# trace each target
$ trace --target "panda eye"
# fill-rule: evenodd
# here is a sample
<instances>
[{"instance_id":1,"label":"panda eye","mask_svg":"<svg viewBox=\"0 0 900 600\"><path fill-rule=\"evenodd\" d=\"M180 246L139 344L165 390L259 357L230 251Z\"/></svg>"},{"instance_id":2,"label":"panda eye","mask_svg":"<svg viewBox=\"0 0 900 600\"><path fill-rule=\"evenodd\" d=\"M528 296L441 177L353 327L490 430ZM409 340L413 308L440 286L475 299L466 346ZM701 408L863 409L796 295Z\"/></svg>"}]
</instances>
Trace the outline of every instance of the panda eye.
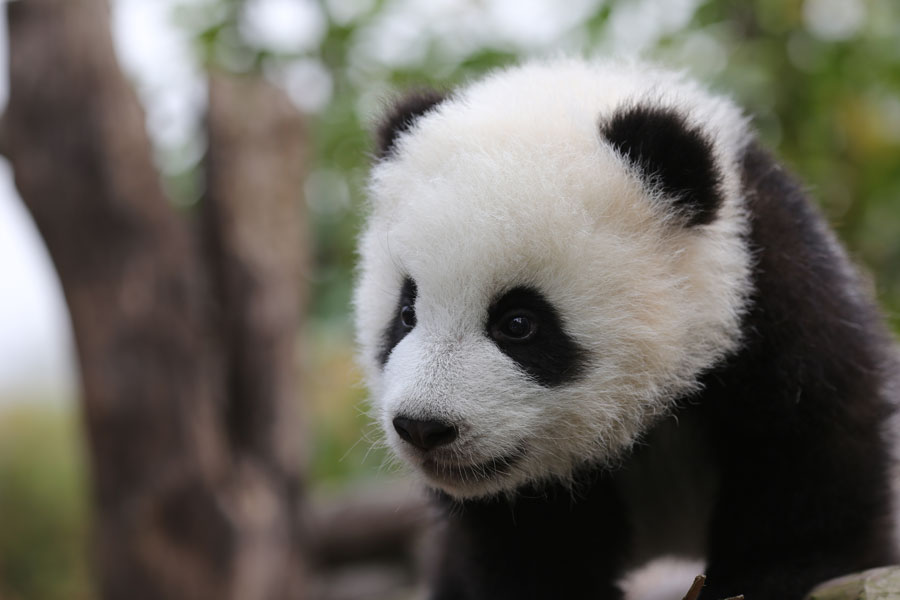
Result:
<instances>
[{"instance_id":1,"label":"panda eye","mask_svg":"<svg viewBox=\"0 0 900 600\"><path fill-rule=\"evenodd\" d=\"M414 306L406 304L401 307L399 315L401 324L407 329L412 329L416 324L416 316Z\"/></svg>"},{"instance_id":2,"label":"panda eye","mask_svg":"<svg viewBox=\"0 0 900 600\"><path fill-rule=\"evenodd\" d=\"M519 310L507 313L492 329L493 337L498 340L503 340L515 342L526 342L533 338L537 331L538 323L536 316L529 311Z\"/></svg>"}]
</instances>

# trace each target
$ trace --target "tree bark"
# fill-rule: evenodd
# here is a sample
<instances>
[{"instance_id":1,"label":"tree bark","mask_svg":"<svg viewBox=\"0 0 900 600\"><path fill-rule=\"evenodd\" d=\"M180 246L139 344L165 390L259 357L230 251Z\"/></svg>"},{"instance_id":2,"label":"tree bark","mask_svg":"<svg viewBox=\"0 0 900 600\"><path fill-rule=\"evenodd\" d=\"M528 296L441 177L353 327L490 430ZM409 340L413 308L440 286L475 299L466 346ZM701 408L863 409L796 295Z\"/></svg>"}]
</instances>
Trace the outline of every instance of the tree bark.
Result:
<instances>
[{"instance_id":1,"label":"tree bark","mask_svg":"<svg viewBox=\"0 0 900 600\"><path fill-rule=\"evenodd\" d=\"M302 134L300 119L280 97L265 105L277 93L266 87L253 88L258 107L280 106L279 111L241 112L242 93L214 82L210 138L220 145L211 154L208 232L211 242L204 251L190 226L166 200L153 164L141 107L116 63L109 31L108 7L103 0L30 0L7 5L10 35L10 99L0 135L0 148L11 161L17 186L44 239L58 272L70 311L78 353L93 483L96 563L102 597L109 599L267 599L299 597L302 574L298 568L299 424L290 411L294 400L294 337L299 320L300 215L298 208ZM254 157L253 182L233 179L245 176L248 157ZM253 122L253 128L229 127L230 120Z\"/></svg>"},{"instance_id":2,"label":"tree bark","mask_svg":"<svg viewBox=\"0 0 900 600\"><path fill-rule=\"evenodd\" d=\"M206 162L207 195L202 206L208 259L214 282L214 295L219 299L216 324L225 356L228 384L224 415L229 445L244 474L244 487L255 482L276 493L277 515L265 528L267 537L259 546L262 551L247 556L246 572L262 586L266 580L294 581L299 574L292 567L300 554L300 512L302 456L296 398L297 377L296 350L302 304L301 275L307 264L301 195L303 175L305 131L296 111L284 93L258 76L236 77L214 72L210 79L210 100L207 122L209 149ZM296 580L287 587L299 590Z\"/></svg>"}]
</instances>

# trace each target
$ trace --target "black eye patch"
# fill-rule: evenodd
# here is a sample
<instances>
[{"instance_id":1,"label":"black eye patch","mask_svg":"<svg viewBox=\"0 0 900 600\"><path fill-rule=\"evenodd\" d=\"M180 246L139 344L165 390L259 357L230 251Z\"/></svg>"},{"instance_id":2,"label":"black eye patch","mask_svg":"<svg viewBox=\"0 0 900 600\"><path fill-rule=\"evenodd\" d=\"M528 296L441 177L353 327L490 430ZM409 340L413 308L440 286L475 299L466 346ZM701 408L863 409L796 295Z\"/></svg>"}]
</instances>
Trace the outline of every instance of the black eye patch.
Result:
<instances>
[{"instance_id":1,"label":"black eye patch","mask_svg":"<svg viewBox=\"0 0 900 600\"><path fill-rule=\"evenodd\" d=\"M384 331L382 344L378 359L381 366L385 365L393 349L414 327L416 322L415 311L415 302L417 294L417 286L411 278L406 277L402 285L397 306L388 325Z\"/></svg>"},{"instance_id":2,"label":"black eye patch","mask_svg":"<svg viewBox=\"0 0 900 600\"><path fill-rule=\"evenodd\" d=\"M511 358L540 384L546 387L553 387L577 378L586 365L586 352L563 330L561 318L553 305L535 288L520 286L507 291L492 304L488 311L487 334L502 352Z\"/></svg>"}]
</instances>

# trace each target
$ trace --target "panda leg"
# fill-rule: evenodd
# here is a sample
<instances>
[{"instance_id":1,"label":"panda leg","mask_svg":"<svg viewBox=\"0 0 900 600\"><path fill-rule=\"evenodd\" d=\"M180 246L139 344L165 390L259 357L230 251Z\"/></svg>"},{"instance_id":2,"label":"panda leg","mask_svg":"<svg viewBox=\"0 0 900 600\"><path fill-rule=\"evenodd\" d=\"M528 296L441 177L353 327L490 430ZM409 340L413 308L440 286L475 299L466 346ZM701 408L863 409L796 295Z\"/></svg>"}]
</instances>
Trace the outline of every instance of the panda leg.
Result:
<instances>
[{"instance_id":1,"label":"panda leg","mask_svg":"<svg viewBox=\"0 0 900 600\"><path fill-rule=\"evenodd\" d=\"M867 461L861 456L847 462L853 468L837 469L841 459L834 452L849 453L850 444L816 448L811 440L805 449L782 447L775 443L760 451L766 440L758 440L752 453L772 453L770 460L736 454L724 469L720 495L710 528L707 581L701 600L715 600L743 595L749 600L800 600L816 585L834 577L894 562L889 486L876 460Z\"/></svg>"}]
</instances>

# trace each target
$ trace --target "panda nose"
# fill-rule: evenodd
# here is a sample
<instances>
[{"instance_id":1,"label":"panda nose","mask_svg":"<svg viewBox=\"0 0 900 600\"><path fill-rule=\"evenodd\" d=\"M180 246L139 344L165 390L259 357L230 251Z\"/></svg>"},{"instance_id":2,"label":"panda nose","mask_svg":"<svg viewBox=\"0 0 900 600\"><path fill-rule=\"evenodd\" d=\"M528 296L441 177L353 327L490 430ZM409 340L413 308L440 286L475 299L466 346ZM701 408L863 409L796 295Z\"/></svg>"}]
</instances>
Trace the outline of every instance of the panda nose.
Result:
<instances>
[{"instance_id":1,"label":"panda nose","mask_svg":"<svg viewBox=\"0 0 900 600\"><path fill-rule=\"evenodd\" d=\"M437 447L449 444L457 438L458 432L457 427L444 422L432 420L416 420L403 417L395 417L393 421L394 428L403 440L422 450L427 451Z\"/></svg>"}]
</instances>

